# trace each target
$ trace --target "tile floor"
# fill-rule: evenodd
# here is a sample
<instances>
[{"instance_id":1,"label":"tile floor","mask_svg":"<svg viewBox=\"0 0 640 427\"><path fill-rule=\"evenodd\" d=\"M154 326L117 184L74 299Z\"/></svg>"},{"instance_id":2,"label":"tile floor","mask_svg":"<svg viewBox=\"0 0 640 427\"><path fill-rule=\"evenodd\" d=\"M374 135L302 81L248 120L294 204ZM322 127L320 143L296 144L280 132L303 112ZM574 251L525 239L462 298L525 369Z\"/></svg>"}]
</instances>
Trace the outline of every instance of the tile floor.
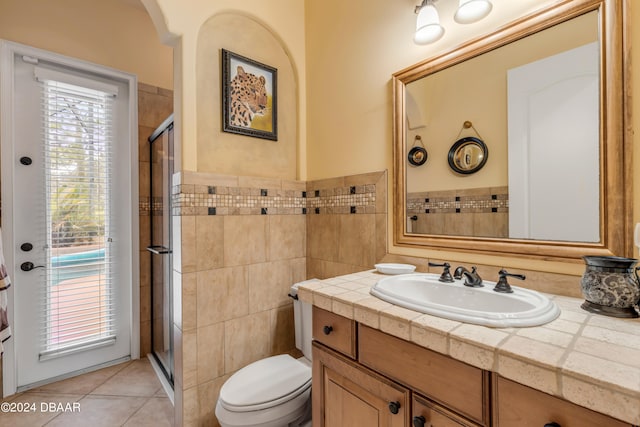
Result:
<instances>
[{"instance_id":1,"label":"tile floor","mask_svg":"<svg viewBox=\"0 0 640 427\"><path fill-rule=\"evenodd\" d=\"M160 427L173 425L173 407L147 358L127 362L65 380L50 384L11 396L3 400L0 412L0 426L25 427L53 426L76 427L104 427L127 426L143 427L147 426ZM7 412L7 402L10 410L28 407L29 412Z\"/></svg>"}]
</instances>

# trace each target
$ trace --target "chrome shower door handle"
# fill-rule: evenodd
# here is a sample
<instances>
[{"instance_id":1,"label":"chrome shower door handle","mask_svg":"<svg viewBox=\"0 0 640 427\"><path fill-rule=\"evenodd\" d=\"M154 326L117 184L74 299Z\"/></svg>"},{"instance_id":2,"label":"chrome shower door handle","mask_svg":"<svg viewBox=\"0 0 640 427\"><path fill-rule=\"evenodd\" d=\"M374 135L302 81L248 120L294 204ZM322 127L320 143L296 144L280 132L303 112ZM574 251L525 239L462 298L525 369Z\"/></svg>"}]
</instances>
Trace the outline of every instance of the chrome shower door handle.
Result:
<instances>
[{"instance_id":1,"label":"chrome shower door handle","mask_svg":"<svg viewBox=\"0 0 640 427\"><path fill-rule=\"evenodd\" d=\"M170 254L172 253L171 249L167 248L168 247L157 245L159 246L147 246L146 250L152 253L159 255Z\"/></svg>"}]
</instances>

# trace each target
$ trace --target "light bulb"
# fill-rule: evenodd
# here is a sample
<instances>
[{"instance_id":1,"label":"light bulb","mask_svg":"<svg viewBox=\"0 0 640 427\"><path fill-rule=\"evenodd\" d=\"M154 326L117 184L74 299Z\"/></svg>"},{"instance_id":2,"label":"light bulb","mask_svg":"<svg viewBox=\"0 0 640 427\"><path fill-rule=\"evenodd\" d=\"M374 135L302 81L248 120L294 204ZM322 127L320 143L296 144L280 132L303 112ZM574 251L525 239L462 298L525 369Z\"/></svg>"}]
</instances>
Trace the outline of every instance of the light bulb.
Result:
<instances>
[{"instance_id":1,"label":"light bulb","mask_svg":"<svg viewBox=\"0 0 640 427\"><path fill-rule=\"evenodd\" d=\"M492 3L488 0L459 0L459 6L454 16L455 21L462 24L467 24L479 21L490 13L492 9Z\"/></svg>"}]
</instances>

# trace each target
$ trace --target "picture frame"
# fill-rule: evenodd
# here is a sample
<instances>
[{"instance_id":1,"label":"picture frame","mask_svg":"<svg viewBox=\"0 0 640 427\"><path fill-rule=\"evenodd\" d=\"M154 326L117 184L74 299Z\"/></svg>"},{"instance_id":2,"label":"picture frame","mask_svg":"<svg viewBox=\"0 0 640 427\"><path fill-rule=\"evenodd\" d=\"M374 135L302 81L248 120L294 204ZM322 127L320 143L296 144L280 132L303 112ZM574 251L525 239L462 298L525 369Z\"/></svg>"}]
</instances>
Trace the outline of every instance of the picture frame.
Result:
<instances>
[{"instance_id":1,"label":"picture frame","mask_svg":"<svg viewBox=\"0 0 640 427\"><path fill-rule=\"evenodd\" d=\"M277 141L277 69L233 52L222 48L222 74L222 115L223 131L226 132L270 140Z\"/></svg>"}]
</instances>

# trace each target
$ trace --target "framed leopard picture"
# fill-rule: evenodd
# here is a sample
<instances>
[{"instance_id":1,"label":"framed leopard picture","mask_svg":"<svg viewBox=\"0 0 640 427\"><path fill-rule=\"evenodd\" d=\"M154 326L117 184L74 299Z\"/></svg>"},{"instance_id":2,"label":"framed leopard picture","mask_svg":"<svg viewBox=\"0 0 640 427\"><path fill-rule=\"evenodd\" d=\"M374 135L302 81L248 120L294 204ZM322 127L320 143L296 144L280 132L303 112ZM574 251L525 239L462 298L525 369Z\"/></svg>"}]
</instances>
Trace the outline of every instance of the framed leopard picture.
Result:
<instances>
[{"instance_id":1,"label":"framed leopard picture","mask_svg":"<svg viewBox=\"0 0 640 427\"><path fill-rule=\"evenodd\" d=\"M232 52L222 49L222 112L223 131L243 135L277 141L277 69Z\"/></svg>"}]
</instances>

